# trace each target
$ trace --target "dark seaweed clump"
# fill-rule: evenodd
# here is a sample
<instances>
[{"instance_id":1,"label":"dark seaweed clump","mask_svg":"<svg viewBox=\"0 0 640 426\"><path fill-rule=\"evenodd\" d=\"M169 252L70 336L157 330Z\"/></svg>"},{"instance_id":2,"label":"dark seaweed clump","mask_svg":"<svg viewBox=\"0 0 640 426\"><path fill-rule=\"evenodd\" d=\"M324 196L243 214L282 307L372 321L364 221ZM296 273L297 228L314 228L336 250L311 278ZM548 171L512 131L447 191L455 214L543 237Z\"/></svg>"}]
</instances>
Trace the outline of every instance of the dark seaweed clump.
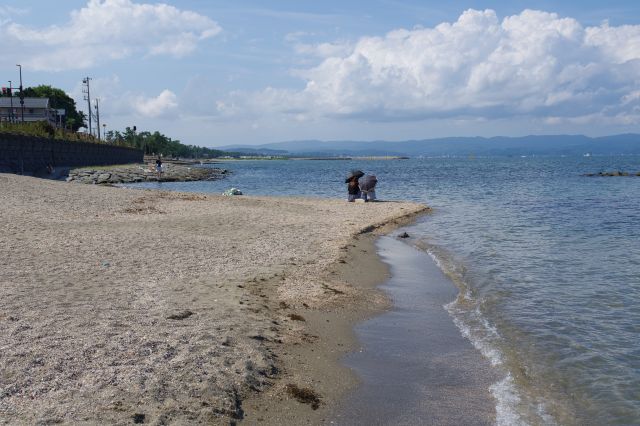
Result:
<instances>
[{"instance_id":1,"label":"dark seaweed clump","mask_svg":"<svg viewBox=\"0 0 640 426\"><path fill-rule=\"evenodd\" d=\"M137 413L133 415L132 418L134 424L141 424L145 422L145 414Z\"/></svg>"},{"instance_id":2,"label":"dark seaweed clump","mask_svg":"<svg viewBox=\"0 0 640 426\"><path fill-rule=\"evenodd\" d=\"M299 321L306 321L304 317L298 314L292 313L287 316L292 320Z\"/></svg>"},{"instance_id":3,"label":"dark seaweed clump","mask_svg":"<svg viewBox=\"0 0 640 426\"><path fill-rule=\"evenodd\" d=\"M188 318L194 314L191 310L186 310L169 316L168 315L167 319L176 320L182 320Z\"/></svg>"},{"instance_id":4,"label":"dark seaweed clump","mask_svg":"<svg viewBox=\"0 0 640 426\"><path fill-rule=\"evenodd\" d=\"M312 409L314 410L318 409L321 401L319 396L316 392L309 388L301 388L294 384L286 384L286 390L289 395L293 397L301 403L310 404Z\"/></svg>"}]
</instances>

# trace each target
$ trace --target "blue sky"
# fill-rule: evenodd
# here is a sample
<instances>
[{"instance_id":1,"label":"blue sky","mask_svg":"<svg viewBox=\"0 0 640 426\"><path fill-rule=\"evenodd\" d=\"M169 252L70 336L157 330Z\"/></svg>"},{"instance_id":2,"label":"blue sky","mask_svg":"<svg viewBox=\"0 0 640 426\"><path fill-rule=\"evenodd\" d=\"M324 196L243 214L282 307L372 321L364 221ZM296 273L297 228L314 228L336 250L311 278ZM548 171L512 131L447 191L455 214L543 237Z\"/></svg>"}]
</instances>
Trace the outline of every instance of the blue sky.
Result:
<instances>
[{"instance_id":1,"label":"blue sky","mask_svg":"<svg viewBox=\"0 0 640 426\"><path fill-rule=\"evenodd\" d=\"M135 125L141 130L158 130L185 143L212 146L240 143L252 144L301 139L399 140L462 135L511 135L573 133L597 135L640 131L640 1L398 1L203 1L68 0L64 2L3 0L0 6L0 37L4 51L0 58L0 79L18 81L17 63L22 64L25 86L49 84L67 91L83 110L81 78L92 77L92 95L101 98L101 119L109 131Z\"/></svg>"}]
</instances>

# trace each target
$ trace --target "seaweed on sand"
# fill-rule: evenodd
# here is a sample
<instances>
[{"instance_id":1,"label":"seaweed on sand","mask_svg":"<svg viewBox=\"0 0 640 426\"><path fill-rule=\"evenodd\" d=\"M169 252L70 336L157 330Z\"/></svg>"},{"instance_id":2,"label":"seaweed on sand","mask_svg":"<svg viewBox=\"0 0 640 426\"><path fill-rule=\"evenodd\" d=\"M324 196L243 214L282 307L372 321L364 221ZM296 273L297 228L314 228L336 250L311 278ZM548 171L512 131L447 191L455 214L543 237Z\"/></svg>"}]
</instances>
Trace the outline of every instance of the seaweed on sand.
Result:
<instances>
[{"instance_id":1,"label":"seaweed on sand","mask_svg":"<svg viewBox=\"0 0 640 426\"><path fill-rule=\"evenodd\" d=\"M193 312L189 310L185 310L175 314L173 314L167 317L167 319L176 320L182 320L188 318L194 314Z\"/></svg>"},{"instance_id":2,"label":"seaweed on sand","mask_svg":"<svg viewBox=\"0 0 640 426\"><path fill-rule=\"evenodd\" d=\"M306 321L304 317L301 315L293 313L292 313L287 316L292 320L299 321Z\"/></svg>"},{"instance_id":3,"label":"seaweed on sand","mask_svg":"<svg viewBox=\"0 0 640 426\"><path fill-rule=\"evenodd\" d=\"M314 410L318 409L321 402L320 397L315 391L310 388L301 388L294 384L286 384L286 390L289 395L293 397L301 403L310 404L312 409Z\"/></svg>"}]
</instances>

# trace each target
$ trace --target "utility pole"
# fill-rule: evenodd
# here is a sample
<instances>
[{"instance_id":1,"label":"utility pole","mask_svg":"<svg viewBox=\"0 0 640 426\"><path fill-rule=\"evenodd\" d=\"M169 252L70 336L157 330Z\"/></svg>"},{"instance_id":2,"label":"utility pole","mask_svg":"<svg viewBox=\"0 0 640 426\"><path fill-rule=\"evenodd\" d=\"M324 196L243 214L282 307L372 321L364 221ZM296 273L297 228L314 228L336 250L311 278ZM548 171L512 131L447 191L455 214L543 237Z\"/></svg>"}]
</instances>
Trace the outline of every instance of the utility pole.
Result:
<instances>
[{"instance_id":1,"label":"utility pole","mask_svg":"<svg viewBox=\"0 0 640 426\"><path fill-rule=\"evenodd\" d=\"M20 88L19 86L20 93L19 98L20 96L21 112L21 120L23 124L24 122L24 96L23 92L22 75L22 68L20 64L15 65L19 67L20 79Z\"/></svg>"},{"instance_id":2,"label":"utility pole","mask_svg":"<svg viewBox=\"0 0 640 426\"><path fill-rule=\"evenodd\" d=\"M92 119L91 121L92 113L91 103L90 92L90 79L91 78L87 77L83 79L83 83L86 87L83 88L83 92L85 95L83 100L87 100L88 104L88 121L89 119L88 128L88 132L91 136L92 132Z\"/></svg>"},{"instance_id":3,"label":"utility pole","mask_svg":"<svg viewBox=\"0 0 640 426\"><path fill-rule=\"evenodd\" d=\"M100 123L99 104L99 98L96 98L95 101L96 118L97 126L97 134L98 140L101 140L100 127Z\"/></svg>"},{"instance_id":4,"label":"utility pole","mask_svg":"<svg viewBox=\"0 0 640 426\"><path fill-rule=\"evenodd\" d=\"M9 80L9 89L10 103L10 107L9 120L12 124L14 122L13 117L13 101L12 82L13 81Z\"/></svg>"}]
</instances>

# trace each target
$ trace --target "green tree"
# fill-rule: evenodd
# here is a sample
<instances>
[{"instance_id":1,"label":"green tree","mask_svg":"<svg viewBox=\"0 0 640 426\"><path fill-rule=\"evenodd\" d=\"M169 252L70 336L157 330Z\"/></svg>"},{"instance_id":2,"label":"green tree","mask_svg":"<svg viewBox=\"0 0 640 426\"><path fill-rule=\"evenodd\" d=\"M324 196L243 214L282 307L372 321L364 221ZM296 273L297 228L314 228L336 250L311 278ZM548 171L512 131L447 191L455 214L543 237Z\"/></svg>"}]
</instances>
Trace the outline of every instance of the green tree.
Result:
<instances>
[{"instance_id":1,"label":"green tree","mask_svg":"<svg viewBox=\"0 0 640 426\"><path fill-rule=\"evenodd\" d=\"M24 97L32 97L49 98L51 108L60 109L64 109L66 113L65 118L65 125L70 127L73 131L77 131L81 127L87 127L86 122L86 115L82 111L78 111L74 100L66 94L63 90L46 85L41 85L34 87L29 87L24 90Z\"/></svg>"}]
</instances>

